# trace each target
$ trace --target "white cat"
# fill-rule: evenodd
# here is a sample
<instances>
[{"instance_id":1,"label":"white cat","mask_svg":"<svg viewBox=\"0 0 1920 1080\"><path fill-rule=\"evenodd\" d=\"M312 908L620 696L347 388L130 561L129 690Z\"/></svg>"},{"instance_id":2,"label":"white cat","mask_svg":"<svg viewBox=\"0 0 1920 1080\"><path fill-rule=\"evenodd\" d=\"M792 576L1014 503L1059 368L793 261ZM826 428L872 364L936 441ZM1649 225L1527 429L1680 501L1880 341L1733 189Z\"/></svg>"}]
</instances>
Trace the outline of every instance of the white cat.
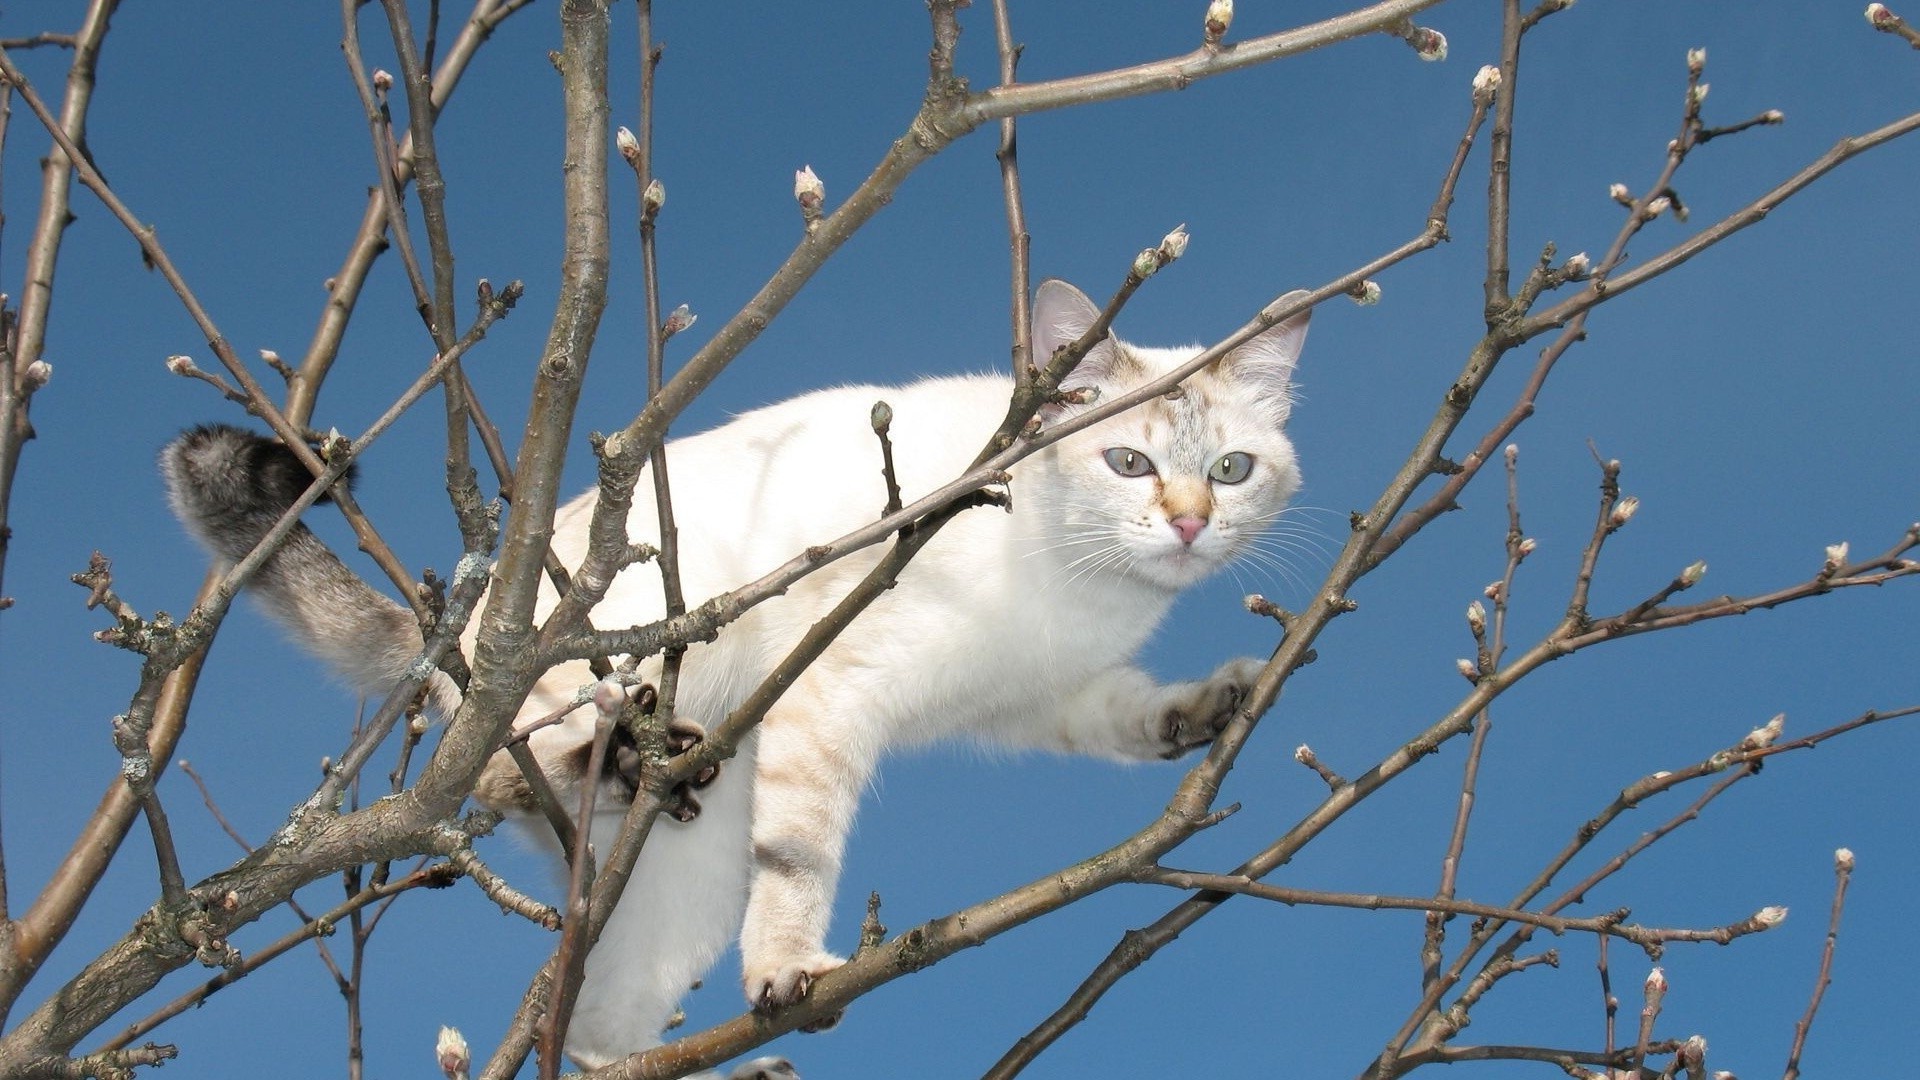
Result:
<instances>
[{"instance_id":1,"label":"white cat","mask_svg":"<svg viewBox=\"0 0 1920 1080\"><path fill-rule=\"evenodd\" d=\"M1186 381L1183 389L1093 426L1013 466L1010 513L986 507L960 514L789 690L706 793L697 821L657 825L588 965L566 1049L583 1066L596 1066L653 1044L680 997L738 930L747 999L772 1009L804 997L812 980L843 962L824 947L843 848L862 790L885 751L948 736L1127 760L1169 759L1214 738L1263 664L1232 659L1204 680L1160 686L1129 662L1180 590L1229 562L1275 520L1300 484L1295 452L1283 430L1308 312L1275 326ZM1003 376L969 376L822 391L746 414L715 430L669 443L685 594L695 602L757 578L802 550L874 520L886 497L868 411L878 399L890 404L897 475L908 501L961 473L1002 417L1012 384ZM397 677L421 639L406 611L369 588L301 528L253 586L298 637L375 694ZM161 455L176 512L220 557L238 559L309 480L285 449L234 428L197 428ZM677 701L680 716L710 726L723 718L876 560L878 547L824 568L687 653ZM1092 350L1065 383L1109 399L1192 358L1196 349L1138 349L1110 337ZM1048 280L1035 295L1033 355L1043 360L1091 326L1098 308L1070 284ZM535 734L529 744L568 806L580 788L593 726L589 710ZM643 563L620 574L592 617L602 629L649 623L664 612L657 568ZM523 719L548 713L593 679L582 660L548 671L520 711ZM485 804L525 815L525 783L503 753L490 762L476 793ZM558 511L552 547L569 567L583 558L592 492ZM597 851L609 850L632 785L610 767L590 832ZM645 476L627 528L635 543L658 539ZM1051 424L1088 406L1058 403L1042 415Z\"/></svg>"}]
</instances>

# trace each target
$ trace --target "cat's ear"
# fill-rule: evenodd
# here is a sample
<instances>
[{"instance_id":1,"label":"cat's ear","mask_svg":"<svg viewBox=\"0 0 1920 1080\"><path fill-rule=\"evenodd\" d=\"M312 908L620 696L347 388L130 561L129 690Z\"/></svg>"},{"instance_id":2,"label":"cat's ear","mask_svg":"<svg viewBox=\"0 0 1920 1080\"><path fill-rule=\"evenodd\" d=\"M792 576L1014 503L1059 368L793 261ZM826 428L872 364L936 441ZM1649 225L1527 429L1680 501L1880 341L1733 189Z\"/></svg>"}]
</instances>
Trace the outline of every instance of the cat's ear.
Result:
<instances>
[{"instance_id":1,"label":"cat's ear","mask_svg":"<svg viewBox=\"0 0 1920 1080\"><path fill-rule=\"evenodd\" d=\"M1056 350L1079 339L1098 319L1101 309L1080 290L1063 280L1050 278L1043 281L1037 288L1032 310L1032 357L1036 367L1044 368ZM1100 383L1108 377L1118 354L1110 335L1091 349L1064 383L1067 388Z\"/></svg>"},{"instance_id":2,"label":"cat's ear","mask_svg":"<svg viewBox=\"0 0 1920 1080\"><path fill-rule=\"evenodd\" d=\"M1220 362L1222 371L1230 378L1253 388L1260 398L1281 404L1284 417L1285 404L1289 402L1293 373L1306 339L1311 309L1307 309L1271 327L1230 352ZM1281 297L1275 303L1280 306L1309 295L1305 290L1296 290Z\"/></svg>"}]
</instances>

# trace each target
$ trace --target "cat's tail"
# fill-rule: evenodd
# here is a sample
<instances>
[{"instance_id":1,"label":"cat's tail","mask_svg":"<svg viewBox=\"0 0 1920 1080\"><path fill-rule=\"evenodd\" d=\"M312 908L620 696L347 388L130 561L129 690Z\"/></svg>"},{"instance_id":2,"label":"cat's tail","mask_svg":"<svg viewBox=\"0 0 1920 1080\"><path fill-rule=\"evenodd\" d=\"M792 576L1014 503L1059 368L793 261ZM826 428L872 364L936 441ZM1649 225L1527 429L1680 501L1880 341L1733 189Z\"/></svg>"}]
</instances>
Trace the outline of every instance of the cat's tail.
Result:
<instances>
[{"instance_id":1,"label":"cat's tail","mask_svg":"<svg viewBox=\"0 0 1920 1080\"><path fill-rule=\"evenodd\" d=\"M301 644L334 667L364 694L384 694L402 677L423 644L413 613L365 583L303 524L296 524L284 543L250 580L251 591ZM174 513L218 560L231 564L245 557L311 483L312 475L286 446L238 427L210 423L185 431L161 451L159 462ZM436 673L434 691L442 708L453 703L451 683Z\"/></svg>"}]
</instances>

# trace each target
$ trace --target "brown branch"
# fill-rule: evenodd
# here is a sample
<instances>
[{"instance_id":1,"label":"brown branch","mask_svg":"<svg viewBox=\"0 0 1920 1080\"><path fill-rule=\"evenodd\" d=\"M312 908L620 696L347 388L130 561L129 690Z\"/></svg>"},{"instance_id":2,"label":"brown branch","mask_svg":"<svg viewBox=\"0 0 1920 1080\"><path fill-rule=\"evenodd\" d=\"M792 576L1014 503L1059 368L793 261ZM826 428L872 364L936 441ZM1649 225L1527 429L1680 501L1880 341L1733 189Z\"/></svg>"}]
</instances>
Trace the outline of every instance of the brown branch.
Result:
<instances>
[{"instance_id":1,"label":"brown branch","mask_svg":"<svg viewBox=\"0 0 1920 1080\"><path fill-rule=\"evenodd\" d=\"M1030 235L1027 228L1018 168L1016 119L1009 115L1000 121L1000 140L996 155L1000 169L1009 236L1010 272L1011 364L1016 386L1026 386L1033 378L1033 358L1031 354L1031 322ZM1023 47L1014 43L1007 0L993 0L993 14L999 58L1000 85L1004 88L1016 83L1017 67Z\"/></svg>"},{"instance_id":2,"label":"brown branch","mask_svg":"<svg viewBox=\"0 0 1920 1080\"><path fill-rule=\"evenodd\" d=\"M1829 924L1816 981L1805 1013L1796 1024L1783 1080L1796 1080L1800 1074L1800 1062L1806 1039L1825 992L1831 981L1831 970L1846 894L1855 863L1853 853L1844 847L1835 852L1836 884L1831 908Z\"/></svg>"},{"instance_id":3,"label":"brown branch","mask_svg":"<svg viewBox=\"0 0 1920 1080\"><path fill-rule=\"evenodd\" d=\"M286 412L292 422L305 424L311 416L318 393L332 365L372 263L386 246L387 210L380 191L371 192L358 232L341 267L328 280L328 300L295 378L290 380ZM443 109L479 48L503 21L532 1L528 0L475 0L475 6L432 79L432 110ZM413 177L411 137L402 140L396 155L396 183L405 186ZM481 425L484 440L488 425Z\"/></svg>"},{"instance_id":4,"label":"brown branch","mask_svg":"<svg viewBox=\"0 0 1920 1080\"><path fill-rule=\"evenodd\" d=\"M75 175L135 237L145 257L171 286L221 362L239 384L250 402L249 411L263 419L309 470L319 475L326 467L303 440L300 431L277 408L219 330L158 241L154 228L142 224L106 183L10 59L0 52L0 73L12 83L72 164ZM410 575L368 521L345 486L331 493L356 533L361 548L373 557L410 602L416 603Z\"/></svg>"},{"instance_id":5,"label":"brown branch","mask_svg":"<svg viewBox=\"0 0 1920 1080\"><path fill-rule=\"evenodd\" d=\"M1576 918L1442 897L1395 896L1382 894L1338 892L1271 885L1240 874L1215 874L1177 870L1154 866L1135 874L1135 880L1192 891L1215 891L1249 896L1291 906L1302 905L1375 910L1436 911L1525 924L1545 929L1557 936L1572 932L1624 939L1647 950L1672 942L1709 942L1723 945L1737 938L1774 928L1777 922L1751 916L1729 924L1703 929L1650 927L1624 922L1630 913L1623 907L1594 917Z\"/></svg>"},{"instance_id":6,"label":"brown branch","mask_svg":"<svg viewBox=\"0 0 1920 1080\"><path fill-rule=\"evenodd\" d=\"M339 920L370 904L418 887L443 888L453 878L447 866L433 866L377 887L365 889L297 929L261 948L250 952L243 961L210 979L127 1028L101 1046L99 1052L122 1049L175 1016L201 1005L207 998L310 939L318 939L331 934Z\"/></svg>"},{"instance_id":7,"label":"brown branch","mask_svg":"<svg viewBox=\"0 0 1920 1080\"><path fill-rule=\"evenodd\" d=\"M590 920L595 855L589 842L590 831L610 740L627 700L624 687L612 680L603 678L595 693L596 720L575 821L579 823L572 848L566 853L570 868L564 927L552 961L556 990L551 994L541 1020L537 1067L540 1080L558 1080L568 1027L584 974L585 960L591 944L582 938Z\"/></svg>"},{"instance_id":8,"label":"brown branch","mask_svg":"<svg viewBox=\"0 0 1920 1080\"><path fill-rule=\"evenodd\" d=\"M2 360L12 367L0 383L0 581L3 577L11 532L9 511L12 488L25 442L34 433L29 417L32 394L46 382L51 369L42 357L59 255L71 214L71 179L75 159L61 146L42 158L39 213L27 247L17 314L9 316L0 309L0 341L4 341ZM90 0L68 46L74 51L67 73L67 93L55 126L71 145L85 143L87 118L93 98L98 59L118 0ZM18 987L0 988L0 1018L4 1015ZM12 95L19 86L10 73L6 81L6 115L10 120ZM0 46L0 63L12 68Z\"/></svg>"},{"instance_id":9,"label":"brown branch","mask_svg":"<svg viewBox=\"0 0 1920 1080\"><path fill-rule=\"evenodd\" d=\"M1870 3L1866 10L1866 17L1869 23L1874 29L1900 37L1909 43L1913 48L1920 49L1920 31L1911 26L1900 16L1891 11L1883 3Z\"/></svg>"}]
</instances>

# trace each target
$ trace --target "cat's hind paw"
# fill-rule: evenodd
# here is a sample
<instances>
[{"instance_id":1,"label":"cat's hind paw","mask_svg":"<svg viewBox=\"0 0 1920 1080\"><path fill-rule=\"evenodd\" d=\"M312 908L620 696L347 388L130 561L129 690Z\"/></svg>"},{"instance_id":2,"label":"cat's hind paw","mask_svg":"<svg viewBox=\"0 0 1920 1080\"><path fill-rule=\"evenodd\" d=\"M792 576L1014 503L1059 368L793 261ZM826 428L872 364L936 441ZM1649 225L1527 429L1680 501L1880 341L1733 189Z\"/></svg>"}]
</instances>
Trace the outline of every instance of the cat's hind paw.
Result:
<instances>
[{"instance_id":1,"label":"cat's hind paw","mask_svg":"<svg viewBox=\"0 0 1920 1080\"><path fill-rule=\"evenodd\" d=\"M737 1066L727 1074L727 1080L800 1080L799 1074L791 1062L786 1058L777 1056L768 1056L753 1059Z\"/></svg>"},{"instance_id":2,"label":"cat's hind paw","mask_svg":"<svg viewBox=\"0 0 1920 1080\"><path fill-rule=\"evenodd\" d=\"M815 980L846 963L845 958L821 950L785 958L776 964L751 967L746 971L745 986L749 1003L758 1011L769 1012L799 1002L805 998ZM839 1015L835 1014L803 1027L808 1031L826 1030L838 1022Z\"/></svg>"},{"instance_id":3,"label":"cat's hind paw","mask_svg":"<svg viewBox=\"0 0 1920 1080\"><path fill-rule=\"evenodd\" d=\"M1176 758L1195 748L1211 743L1232 718L1265 665L1263 661L1248 656L1226 662L1205 680L1176 684L1164 688L1166 696L1153 720L1163 748L1161 756L1168 759Z\"/></svg>"}]
</instances>

